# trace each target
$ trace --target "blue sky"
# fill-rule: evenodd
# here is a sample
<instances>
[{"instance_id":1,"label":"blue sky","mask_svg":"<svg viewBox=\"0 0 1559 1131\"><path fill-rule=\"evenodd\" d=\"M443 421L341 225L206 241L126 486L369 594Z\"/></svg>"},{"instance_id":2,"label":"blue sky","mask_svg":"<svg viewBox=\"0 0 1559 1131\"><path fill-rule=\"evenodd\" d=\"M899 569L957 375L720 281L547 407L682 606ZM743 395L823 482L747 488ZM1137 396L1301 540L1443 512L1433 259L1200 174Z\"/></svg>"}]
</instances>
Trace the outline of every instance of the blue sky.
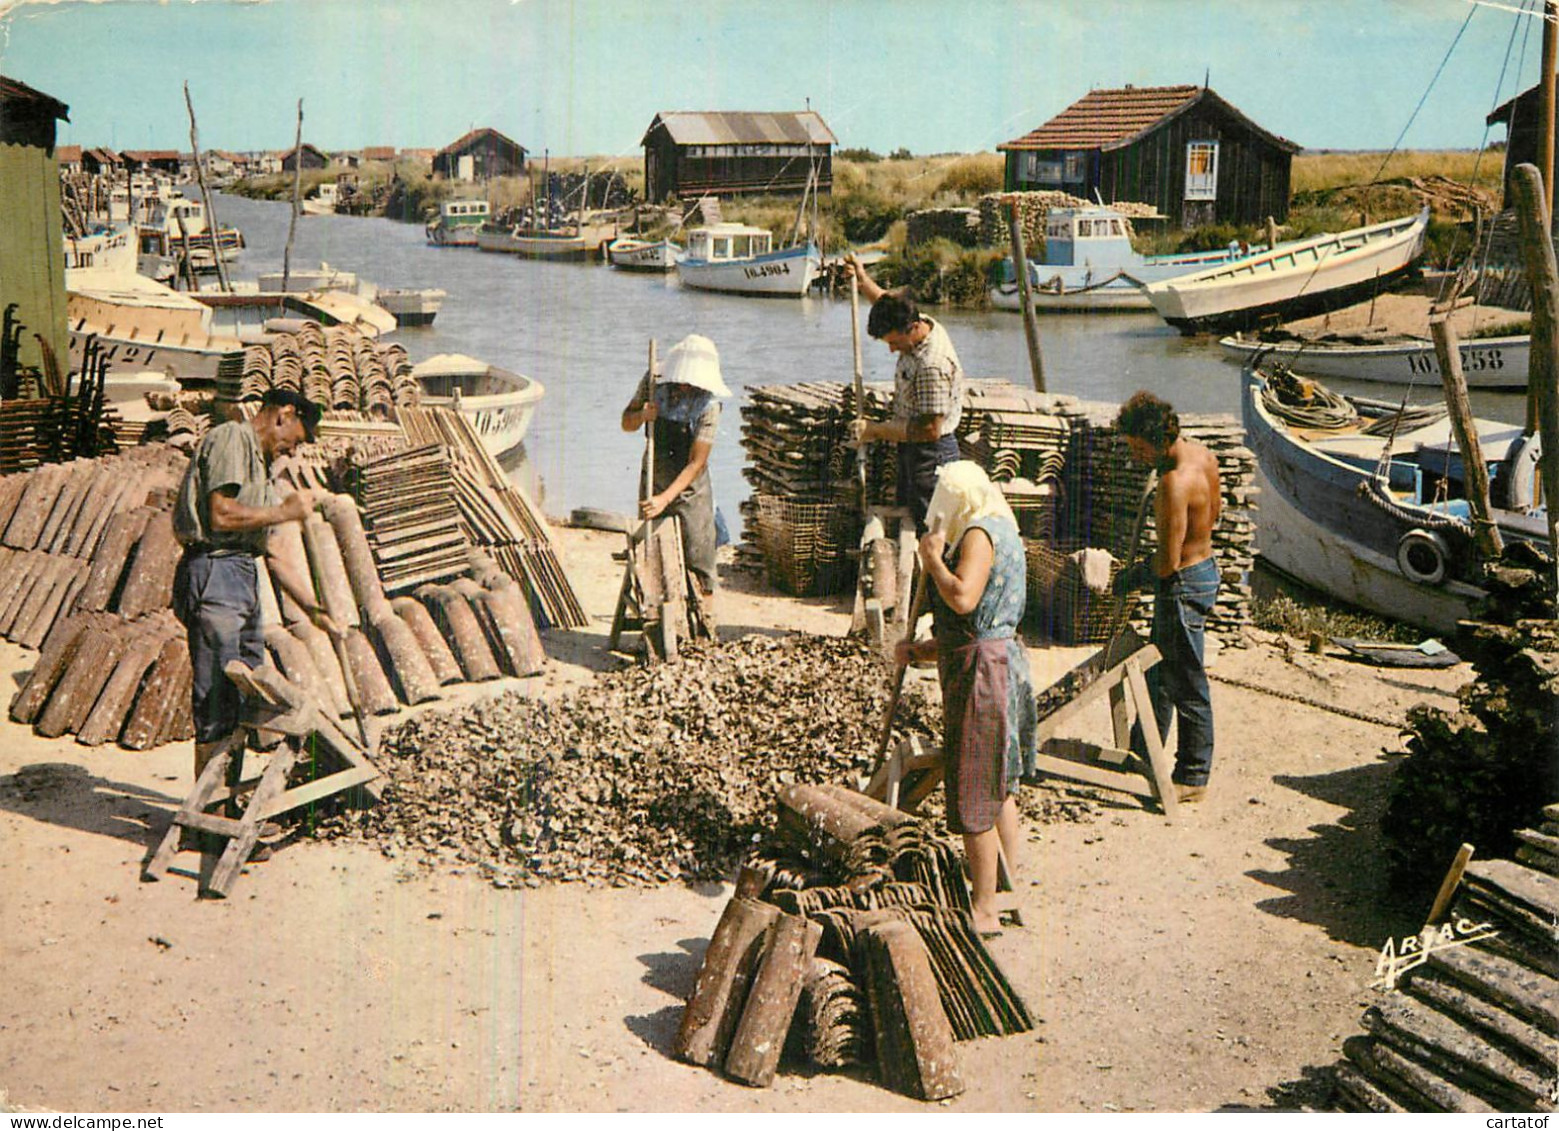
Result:
<instances>
[{"instance_id":1,"label":"blue sky","mask_svg":"<svg viewBox=\"0 0 1559 1131\"><path fill-rule=\"evenodd\" d=\"M819 110L844 146L929 153L988 150L1033 128L1093 87L1199 82L1209 73L1212 87L1263 126L1311 148L1387 148L1401 133L1469 12L1474 16L1403 144L1410 148L1477 147L1518 17L1496 5L1449 0L684 0L659 5L637 0L0 0L0 71L70 104L62 142L128 148L189 148L181 81L191 82L204 146L234 150L290 146L298 97L305 99L305 139L328 150L368 145L443 146L474 126L493 126L535 152L636 156L643 131L658 110L681 109ZM1518 31L1500 98L1532 83L1538 70L1539 36L1535 26L1524 47Z\"/></svg>"}]
</instances>

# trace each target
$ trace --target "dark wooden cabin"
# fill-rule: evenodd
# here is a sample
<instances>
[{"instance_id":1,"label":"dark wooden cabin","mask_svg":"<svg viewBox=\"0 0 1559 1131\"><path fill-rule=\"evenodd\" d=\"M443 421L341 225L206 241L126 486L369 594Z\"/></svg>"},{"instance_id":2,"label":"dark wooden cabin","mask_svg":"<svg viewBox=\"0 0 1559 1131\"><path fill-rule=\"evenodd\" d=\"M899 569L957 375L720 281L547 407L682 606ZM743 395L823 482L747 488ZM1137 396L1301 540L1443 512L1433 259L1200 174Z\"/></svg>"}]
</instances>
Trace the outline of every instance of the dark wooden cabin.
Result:
<instances>
[{"instance_id":1,"label":"dark wooden cabin","mask_svg":"<svg viewBox=\"0 0 1559 1131\"><path fill-rule=\"evenodd\" d=\"M85 172L93 174L115 173L121 171L124 163L122 158L112 150L104 147L95 147L82 151L82 167Z\"/></svg>"},{"instance_id":2,"label":"dark wooden cabin","mask_svg":"<svg viewBox=\"0 0 1559 1131\"><path fill-rule=\"evenodd\" d=\"M329 157L322 151L310 143L303 143L300 147L290 148L281 154L281 167L284 172L295 172L301 159L301 169L308 170L325 169L329 164Z\"/></svg>"},{"instance_id":3,"label":"dark wooden cabin","mask_svg":"<svg viewBox=\"0 0 1559 1131\"><path fill-rule=\"evenodd\" d=\"M432 160L433 175L454 179L485 180L499 177L524 175L526 165L526 149L498 131L490 128L480 128L471 131L435 154ZM462 173L462 164L467 157L466 172Z\"/></svg>"},{"instance_id":4,"label":"dark wooden cabin","mask_svg":"<svg viewBox=\"0 0 1559 1131\"><path fill-rule=\"evenodd\" d=\"M1009 191L1060 190L1090 201L1134 201L1150 204L1181 229L1214 223L1255 224L1270 216L1281 222L1287 215L1292 157L1302 147L1258 126L1206 86L1185 85L1094 90L1032 132L996 147L1006 155L1005 186Z\"/></svg>"},{"instance_id":5,"label":"dark wooden cabin","mask_svg":"<svg viewBox=\"0 0 1559 1131\"><path fill-rule=\"evenodd\" d=\"M14 318L24 326L14 358L7 347L0 344L0 397L15 397L16 366L42 371L44 354L37 338L46 342L62 369L69 366L60 183L56 154L56 120L68 120L68 106L52 97L0 74L0 310L15 304Z\"/></svg>"},{"instance_id":6,"label":"dark wooden cabin","mask_svg":"<svg viewBox=\"0 0 1559 1131\"><path fill-rule=\"evenodd\" d=\"M174 177L179 173L183 159L177 150L126 150L121 153L125 168L130 172L161 172Z\"/></svg>"},{"instance_id":7,"label":"dark wooden cabin","mask_svg":"<svg viewBox=\"0 0 1559 1131\"><path fill-rule=\"evenodd\" d=\"M673 196L688 202L706 194L725 196L748 194L794 195L805 191L811 169L816 169L818 192L830 193L832 181L831 154L837 140L817 113L811 111L772 113L726 112L664 112L654 117L641 142L645 151L645 197L654 204Z\"/></svg>"},{"instance_id":8,"label":"dark wooden cabin","mask_svg":"<svg viewBox=\"0 0 1559 1131\"><path fill-rule=\"evenodd\" d=\"M1486 118L1486 125L1505 123L1507 134L1504 159L1502 209L1515 208L1515 197L1512 188L1514 172L1517 166L1524 163L1539 165L1540 119L1540 87L1534 86L1494 109Z\"/></svg>"}]
</instances>

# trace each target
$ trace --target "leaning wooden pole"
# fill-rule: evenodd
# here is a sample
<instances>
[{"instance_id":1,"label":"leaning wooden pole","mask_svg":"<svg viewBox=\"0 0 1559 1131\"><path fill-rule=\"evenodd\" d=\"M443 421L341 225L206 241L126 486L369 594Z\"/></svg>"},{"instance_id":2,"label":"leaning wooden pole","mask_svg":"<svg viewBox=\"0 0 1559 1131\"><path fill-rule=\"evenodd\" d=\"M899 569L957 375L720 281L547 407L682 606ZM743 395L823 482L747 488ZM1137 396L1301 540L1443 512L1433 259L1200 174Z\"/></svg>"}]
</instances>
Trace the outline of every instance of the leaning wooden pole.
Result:
<instances>
[{"instance_id":1,"label":"leaning wooden pole","mask_svg":"<svg viewBox=\"0 0 1559 1131\"><path fill-rule=\"evenodd\" d=\"M1545 0L1543 14L1543 28L1539 93L1539 135L1538 168L1543 178L1545 207L1551 218L1553 209L1553 177L1555 150L1555 71L1559 58L1559 5L1553 0Z\"/></svg>"},{"instance_id":2,"label":"leaning wooden pole","mask_svg":"<svg viewBox=\"0 0 1559 1131\"><path fill-rule=\"evenodd\" d=\"M1440 319L1430 325L1453 431L1463 460L1465 489L1472 513L1474 529L1474 544L1480 556L1486 561L1496 560L1503 550L1502 538L1492 518L1489 477L1473 415L1460 357L1456 334L1448 319Z\"/></svg>"},{"instance_id":3,"label":"leaning wooden pole","mask_svg":"<svg viewBox=\"0 0 1559 1131\"><path fill-rule=\"evenodd\" d=\"M1543 179L1536 168L1529 164L1518 165L1514 179L1524 261L1533 290L1533 306L1529 376L1529 404L1536 404L1535 415L1543 446L1541 465L1542 489L1548 521L1550 558L1559 562L1559 509L1554 505L1559 499L1559 270L1552 241L1549 214L1544 205ZM1559 574L1550 578L1559 586Z\"/></svg>"},{"instance_id":4,"label":"leaning wooden pole","mask_svg":"<svg viewBox=\"0 0 1559 1131\"><path fill-rule=\"evenodd\" d=\"M303 101L300 97L298 104L295 144L293 151L295 174L291 205L291 214L287 239L284 250L284 265L282 285L283 293L289 289L290 279L290 260L300 208L302 159L301 146L301 137L303 121Z\"/></svg>"},{"instance_id":5,"label":"leaning wooden pole","mask_svg":"<svg viewBox=\"0 0 1559 1131\"><path fill-rule=\"evenodd\" d=\"M190 123L190 138L192 155L206 216L207 229L221 290L226 293L232 291L220 245L219 227L204 172L204 161L199 147L197 124L188 82L184 81L183 87Z\"/></svg>"},{"instance_id":6,"label":"leaning wooden pole","mask_svg":"<svg viewBox=\"0 0 1559 1131\"><path fill-rule=\"evenodd\" d=\"M1027 345L1034 388L1037 392L1046 393L1046 384L1040 345L1036 313L1033 307L1027 261L1019 213L1019 203L1016 194L1010 194L1006 201L1009 206L1009 229L1014 267L1017 277Z\"/></svg>"}]
</instances>

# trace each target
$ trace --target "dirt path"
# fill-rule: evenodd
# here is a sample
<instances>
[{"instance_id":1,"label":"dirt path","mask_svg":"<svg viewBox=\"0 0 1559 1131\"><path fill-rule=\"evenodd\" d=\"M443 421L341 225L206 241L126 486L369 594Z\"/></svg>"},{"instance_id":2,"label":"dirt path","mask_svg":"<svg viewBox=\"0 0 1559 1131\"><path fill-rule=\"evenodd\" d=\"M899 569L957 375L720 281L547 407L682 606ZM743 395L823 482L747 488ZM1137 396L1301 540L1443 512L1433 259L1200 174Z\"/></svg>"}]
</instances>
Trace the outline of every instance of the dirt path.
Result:
<instances>
[{"instance_id":1,"label":"dirt path","mask_svg":"<svg viewBox=\"0 0 1559 1131\"><path fill-rule=\"evenodd\" d=\"M0 762L0 1089L13 1105L69 1111L203 1110L922 1111L863 1076L782 1074L770 1090L751 1090L669 1059L671 1037L729 886L635 890L573 886L501 891L468 874L416 875L362 845L301 843L243 876L228 901L196 901L190 880L140 883L139 864L188 786L187 746L137 753L45 739L5 722ZM1377 950L1390 934L1416 930L1431 895L1387 890L1374 827L1390 766L1378 756L1394 730L1216 681L1218 757L1210 799L1174 825L1123 796L1091 823L1031 827L1030 858L1020 863L1030 924L989 944L1042 1023L1034 1034L959 1046L967 1092L946 1106L966 1111L1204 1110L1313 1100L1309 1071L1336 1059L1342 1038L1357 1031ZM1218 674L1392 718L1418 700L1445 704L1470 671L1390 673L1262 644L1221 653ZM606 662L602 648L619 579L614 536L562 532L569 571L595 621L589 632L549 636L550 671L531 690L547 695L577 684ZM721 603L722 631L844 631L848 610L836 603L775 598L753 578L733 577ZM1055 677L1084 652L1032 651L1037 681ZM36 654L0 644L0 678L11 688ZM1103 739L1108 725L1103 707L1075 733Z\"/></svg>"}]
</instances>

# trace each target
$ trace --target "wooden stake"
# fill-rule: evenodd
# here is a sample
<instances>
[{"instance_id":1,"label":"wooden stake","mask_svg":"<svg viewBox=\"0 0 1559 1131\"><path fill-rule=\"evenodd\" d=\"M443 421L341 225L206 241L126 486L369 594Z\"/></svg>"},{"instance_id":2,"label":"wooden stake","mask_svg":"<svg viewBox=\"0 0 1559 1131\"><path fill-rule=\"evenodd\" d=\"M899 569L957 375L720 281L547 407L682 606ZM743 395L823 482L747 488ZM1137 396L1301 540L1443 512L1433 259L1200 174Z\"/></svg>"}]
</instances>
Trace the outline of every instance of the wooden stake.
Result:
<instances>
[{"instance_id":1,"label":"wooden stake","mask_svg":"<svg viewBox=\"0 0 1559 1131\"><path fill-rule=\"evenodd\" d=\"M850 281L851 319L853 355L853 383L857 421L865 422L863 363L859 321L859 289L857 276L852 269ZM867 503L867 450L864 440L857 448L856 456L858 487L861 513L864 519Z\"/></svg>"},{"instance_id":2,"label":"wooden stake","mask_svg":"<svg viewBox=\"0 0 1559 1131\"><path fill-rule=\"evenodd\" d=\"M219 244L219 227L204 174L204 165L199 146L196 119L187 79L184 83L184 93L190 121L190 138L194 163L207 219L207 229L216 266L220 288L224 292L231 292L231 287Z\"/></svg>"},{"instance_id":3,"label":"wooden stake","mask_svg":"<svg viewBox=\"0 0 1559 1131\"><path fill-rule=\"evenodd\" d=\"M1559 271L1551 237L1550 214L1543 204L1543 179L1534 165L1520 164L1512 182L1515 189L1525 265L1533 290L1531 353L1529 369L1529 433L1534 422L1541 431L1544 449L1541 462L1542 491L1547 517L1551 559L1559 560L1559 511L1554 504L1559 498Z\"/></svg>"},{"instance_id":4,"label":"wooden stake","mask_svg":"<svg viewBox=\"0 0 1559 1131\"><path fill-rule=\"evenodd\" d=\"M1033 384L1036 391L1042 393L1046 392L1046 383L1040 346L1037 316L1033 308L1026 254L1019 215L1018 196L1010 193L1006 201L1009 206L1009 231L1014 266L1017 276Z\"/></svg>"},{"instance_id":5,"label":"wooden stake","mask_svg":"<svg viewBox=\"0 0 1559 1131\"><path fill-rule=\"evenodd\" d=\"M1431 329L1452 427L1463 459L1465 491L1473 513L1475 546L1484 560L1495 560L1503 550L1502 538L1492 519L1488 476L1463 374L1456 335L1447 318L1432 323Z\"/></svg>"},{"instance_id":6,"label":"wooden stake","mask_svg":"<svg viewBox=\"0 0 1559 1131\"><path fill-rule=\"evenodd\" d=\"M284 250L283 291L288 291L290 276L290 258L294 240L296 225L300 209L302 156L301 149L301 134L303 122L303 101L300 97L298 104L295 144L293 152L295 163L295 174L288 234Z\"/></svg>"}]
</instances>

